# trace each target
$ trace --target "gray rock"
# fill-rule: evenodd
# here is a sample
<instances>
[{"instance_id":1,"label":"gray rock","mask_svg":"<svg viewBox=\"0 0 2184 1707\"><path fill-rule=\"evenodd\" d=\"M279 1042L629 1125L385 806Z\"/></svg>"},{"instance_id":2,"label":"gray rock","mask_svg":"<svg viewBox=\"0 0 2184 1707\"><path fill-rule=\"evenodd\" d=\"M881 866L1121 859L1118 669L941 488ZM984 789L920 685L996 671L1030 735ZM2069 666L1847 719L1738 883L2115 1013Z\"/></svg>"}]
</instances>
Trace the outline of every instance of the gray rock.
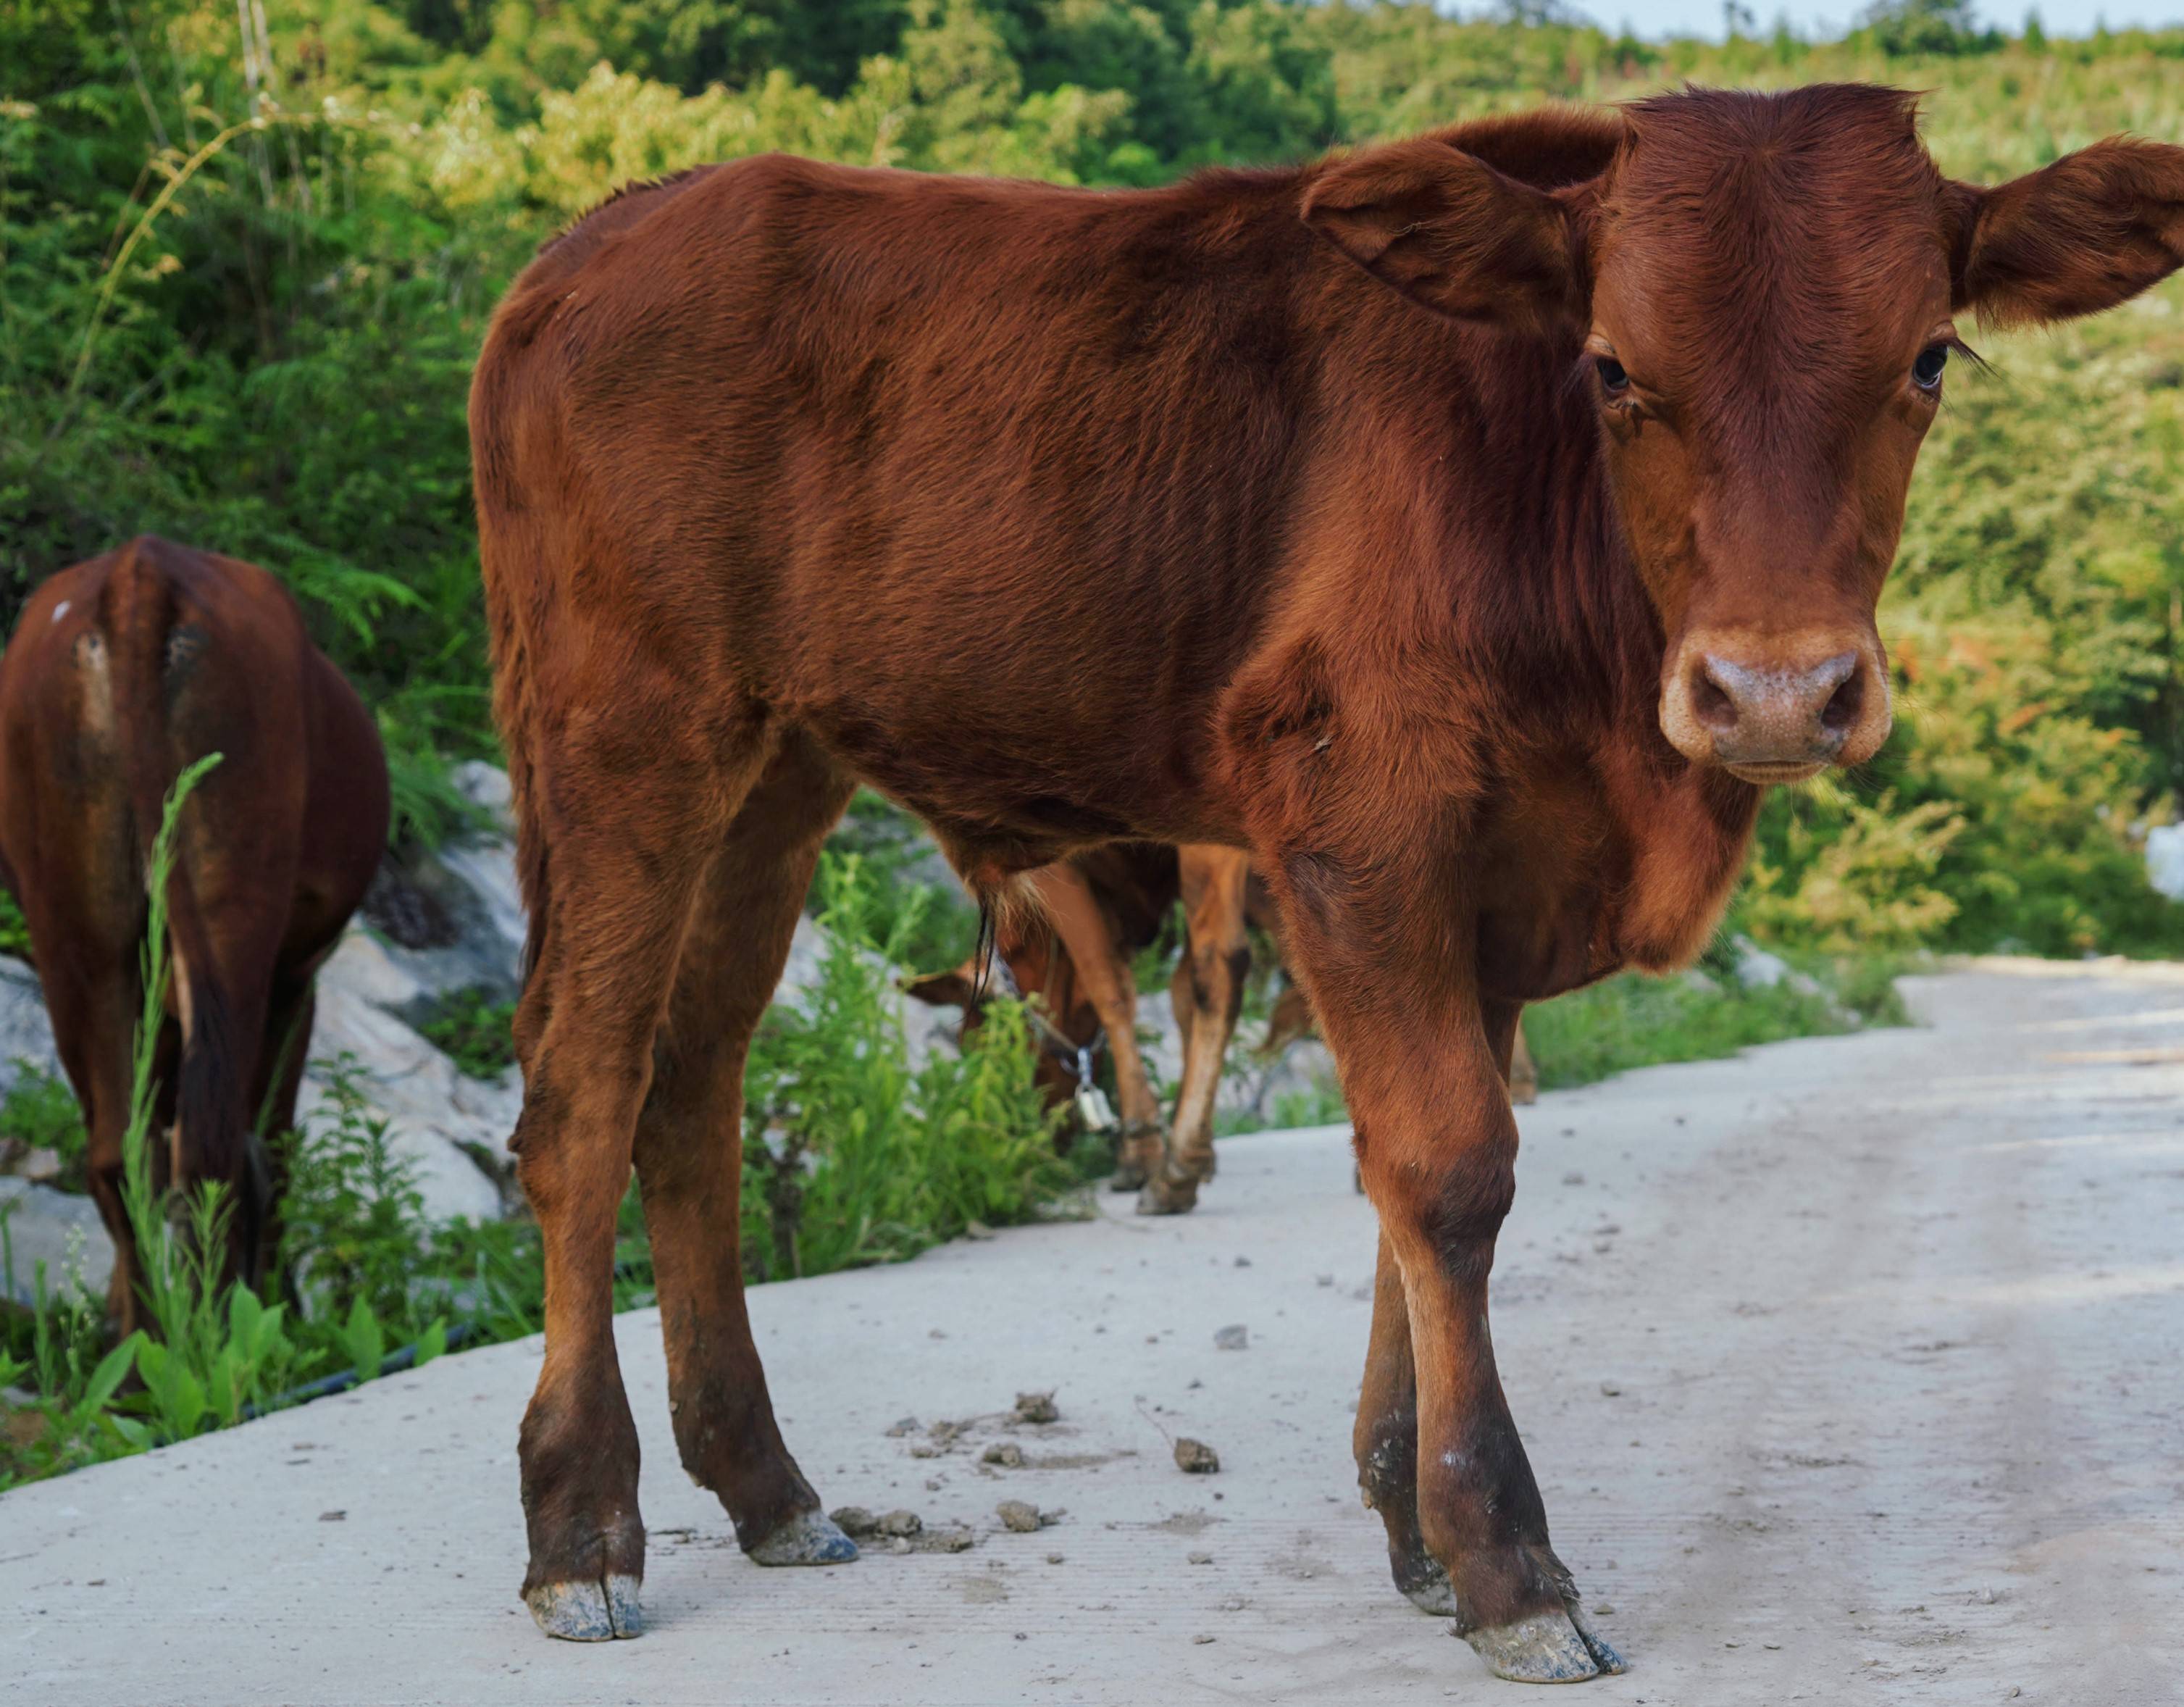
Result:
<instances>
[{"instance_id":1,"label":"gray rock","mask_svg":"<svg viewBox=\"0 0 2184 1707\"><path fill-rule=\"evenodd\" d=\"M1019 1420L1040 1425L1055 1423L1060 1418L1054 1390L1020 1392L1015 1397L1014 1412Z\"/></svg>"},{"instance_id":2,"label":"gray rock","mask_svg":"<svg viewBox=\"0 0 2184 1707\"><path fill-rule=\"evenodd\" d=\"M1217 1349L1227 1351L1239 1351L1248 1348L1249 1338L1247 1327L1240 1323L1217 1329L1214 1336L1214 1344Z\"/></svg>"},{"instance_id":3,"label":"gray rock","mask_svg":"<svg viewBox=\"0 0 2184 1707\"><path fill-rule=\"evenodd\" d=\"M62 1158L58 1151L49 1147L38 1146L27 1149L18 1159L13 1170L18 1177L36 1185L53 1185L59 1181L63 1170Z\"/></svg>"},{"instance_id":4,"label":"gray rock","mask_svg":"<svg viewBox=\"0 0 2184 1707\"><path fill-rule=\"evenodd\" d=\"M1781 957L1758 947L1748 937L1738 936L1730 946L1736 956L1735 974L1739 983L1747 989L1771 989L1780 985L1791 975L1791 968Z\"/></svg>"},{"instance_id":5,"label":"gray rock","mask_svg":"<svg viewBox=\"0 0 2184 1707\"><path fill-rule=\"evenodd\" d=\"M2172 901L2184 902L2184 824L2174 824L2151 828L2146 835L2145 855L2148 880L2153 888Z\"/></svg>"},{"instance_id":6,"label":"gray rock","mask_svg":"<svg viewBox=\"0 0 2184 1707\"><path fill-rule=\"evenodd\" d=\"M1011 1499L1001 1502L997 1508L997 1513L1006 1528L1012 1532L1023 1533L1036 1532L1042 1526L1041 1515L1037 1507L1025 1501Z\"/></svg>"},{"instance_id":7,"label":"gray rock","mask_svg":"<svg viewBox=\"0 0 2184 1707\"><path fill-rule=\"evenodd\" d=\"M36 975L26 962L0 956L0 1093L14 1080L20 1061L58 1077L63 1071Z\"/></svg>"},{"instance_id":8,"label":"gray rock","mask_svg":"<svg viewBox=\"0 0 2184 1707\"><path fill-rule=\"evenodd\" d=\"M0 1226L4 1226L6 1264L0 1269L0 1290L17 1303L29 1303L34 1297L37 1264L45 1264L47 1296L62 1296L75 1290L94 1300L103 1300L112 1272L113 1249L96 1207L87 1197L62 1192L17 1178L0 1176Z\"/></svg>"}]
</instances>

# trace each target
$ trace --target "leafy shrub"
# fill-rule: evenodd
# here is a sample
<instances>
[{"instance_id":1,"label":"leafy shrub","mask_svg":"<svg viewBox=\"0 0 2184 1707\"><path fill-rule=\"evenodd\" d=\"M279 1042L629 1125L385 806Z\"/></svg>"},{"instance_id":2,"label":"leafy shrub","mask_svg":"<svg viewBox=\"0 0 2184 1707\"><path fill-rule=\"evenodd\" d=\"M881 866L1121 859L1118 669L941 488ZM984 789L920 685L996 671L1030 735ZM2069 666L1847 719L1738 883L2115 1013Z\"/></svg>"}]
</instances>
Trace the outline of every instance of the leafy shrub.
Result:
<instances>
[{"instance_id":1,"label":"leafy shrub","mask_svg":"<svg viewBox=\"0 0 2184 1707\"><path fill-rule=\"evenodd\" d=\"M4 1096L0 1098L0 1139L14 1138L31 1148L49 1148L58 1154L62 1168L57 1182L60 1189L81 1193L87 1189L87 1137L80 1107L67 1081L20 1057L15 1063L16 1074Z\"/></svg>"},{"instance_id":2,"label":"leafy shrub","mask_svg":"<svg viewBox=\"0 0 2184 1707\"><path fill-rule=\"evenodd\" d=\"M437 1296L421 1306L417 1293L427 1283L429 1231L413 1167L390 1147L388 1121L370 1113L359 1083L354 1057L343 1057L334 1063L325 1102L334 1115L330 1124L289 1140L289 1180L283 1202L281 1260L307 1324L342 1325L360 1307L404 1340L429 1325L420 1312L446 1303Z\"/></svg>"},{"instance_id":3,"label":"leafy shrub","mask_svg":"<svg viewBox=\"0 0 2184 1707\"><path fill-rule=\"evenodd\" d=\"M515 1004L476 987L448 992L417 1024L416 1029L471 1077L495 1079L515 1063L512 1030Z\"/></svg>"},{"instance_id":4,"label":"leafy shrub","mask_svg":"<svg viewBox=\"0 0 2184 1707\"><path fill-rule=\"evenodd\" d=\"M13 895L0 887L0 954L26 961L33 959L33 951L26 921Z\"/></svg>"},{"instance_id":5,"label":"leafy shrub","mask_svg":"<svg viewBox=\"0 0 2184 1707\"><path fill-rule=\"evenodd\" d=\"M977 1222L1024 1220L1070 1178L1054 1148L1057 1124L1033 1080L1034 1053L1020 1003L994 1000L958 1059L937 1051L921 1068L911 1063L893 969L918 923L914 905L876 939L874 907L858 856L827 856L819 874L820 920L830 934L819 979L803 1009L774 1007L755 1038L746 1078L744 1235L747 1264L762 1278L803 1275L908 1256Z\"/></svg>"}]
</instances>

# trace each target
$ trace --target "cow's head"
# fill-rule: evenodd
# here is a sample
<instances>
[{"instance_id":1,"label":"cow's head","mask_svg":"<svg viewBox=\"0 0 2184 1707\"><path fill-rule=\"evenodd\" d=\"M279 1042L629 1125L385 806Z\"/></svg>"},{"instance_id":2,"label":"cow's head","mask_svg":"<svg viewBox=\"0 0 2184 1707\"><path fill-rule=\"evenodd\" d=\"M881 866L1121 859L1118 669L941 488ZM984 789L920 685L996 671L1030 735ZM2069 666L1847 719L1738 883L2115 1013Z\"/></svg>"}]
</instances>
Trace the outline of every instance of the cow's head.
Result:
<instances>
[{"instance_id":1,"label":"cow's head","mask_svg":"<svg viewBox=\"0 0 2184 1707\"><path fill-rule=\"evenodd\" d=\"M1937 411L1963 316L2003 323L2050 322L2114 306L2184 261L2184 149L2137 141L2106 141L1995 188L1946 180L1918 141L1912 98L1867 86L1816 86L1774 96L1698 91L1641 102L1612 116L1553 111L1475 125L1340 159L1310 175L1302 211L1315 229L1381 281L1435 312L1581 347L1575 382L1589 393L1627 544L1668 639L1658 700L1662 730L1682 753L1754 782L1792 781L1871 756L1890 730L1889 692L1875 608L1897 547L1915 455Z\"/></svg>"}]
</instances>

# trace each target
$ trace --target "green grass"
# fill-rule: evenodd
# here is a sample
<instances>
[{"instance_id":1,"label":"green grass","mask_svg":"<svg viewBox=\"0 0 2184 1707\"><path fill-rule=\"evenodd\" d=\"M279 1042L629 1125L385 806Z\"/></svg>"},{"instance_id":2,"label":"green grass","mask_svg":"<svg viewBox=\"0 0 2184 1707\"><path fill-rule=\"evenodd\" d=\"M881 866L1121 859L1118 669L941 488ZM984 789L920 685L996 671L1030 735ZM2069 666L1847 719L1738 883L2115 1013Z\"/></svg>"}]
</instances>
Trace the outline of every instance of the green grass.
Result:
<instances>
[{"instance_id":1,"label":"green grass","mask_svg":"<svg viewBox=\"0 0 2184 1707\"><path fill-rule=\"evenodd\" d=\"M58 1152L61 1164L58 1188L79 1193L86 1190L87 1137L78 1102L66 1080L20 1057L15 1062L16 1075L0 1102L0 1139L14 1138L31 1148L47 1148Z\"/></svg>"},{"instance_id":2,"label":"green grass","mask_svg":"<svg viewBox=\"0 0 2184 1707\"><path fill-rule=\"evenodd\" d=\"M1710 970L1659 979L1626 973L1526 1009L1523 1023L1543 1091L1589 1085L1637 1068L1718 1058L1764 1043L1908 1023L1892 979L1904 968L1900 960L1881 957L1807 958L1791 978L1770 988L1748 989L1736 982L1725 949L1709 956ZM1222 1135L1343 1122L1349 1115L1339 1085L1322 1078L1306 1091L1283 1092L1265 1119L1226 1113L1218 1123Z\"/></svg>"},{"instance_id":3,"label":"green grass","mask_svg":"<svg viewBox=\"0 0 2184 1707\"><path fill-rule=\"evenodd\" d=\"M1797 1037L1835 1035L1871 1024L1902 1024L1903 1015L1886 967L1852 964L1841 973L1830 973L1816 991L1797 988L1788 980L1768 989L1750 989L1708 978L1620 976L1526 1009L1524 1024L1543 1091L1589 1084L1640 1067L1720 1057L1753 1046Z\"/></svg>"},{"instance_id":4,"label":"green grass","mask_svg":"<svg viewBox=\"0 0 2184 1707\"><path fill-rule=\"evenodd\" d=\"M470 1077L496 1079L515 1063L511 1028L515 1004L472 987L448 992L437 999L431 1011L417 1023L415 1029Z\"/></svg>"},{"instance_id":5,"label":"green grass","mask_svg":"<svg viewBox=\"0 0 2184 1707\"><path fill-rule=\"evenodd\" d=\"M112 1347L103 1342L101 1303L40 1267L29 1312L0 1312L0 1386L28 1386L30 1405L0 1404L0 1488L229 1425L331 1376L370 1380L399 1347L426 1362L459 1333L469 1343L490 1343L538 1331L544 1306L540 1232L529 1219L432 1224L410 1168L395 1151L350 1062L332 1063L324 1112L305 1141L293 1144L281 1264L291 1284L282 1297L220 1284L215 1259L230 1207L217 1187L180 1197L154 1190L146 1159L155 1086L149 1046L140 1046L127 1156L127 1207L146 1268L145 1330ZM742 1237L747 1273L754 1281L900 1259L966 1230L1045 1214L1079 1176L1055 1151L1056 1124L1035 1087L1027 1023L1018 1004L998 1001L961 1057L944 1051L912 1065L894 985L905 943L917 940L922 906L872 881L857 856L828 856L818 886L831 946L807 1010L771 1012L751 1051ZM617 1310L655 1303L653 1268L635 1185L621 1204L614 1286ZM466 1049L466 1071L490 1063L506 1016L476 1001L455 1005L437 1029ZM167 968L162 906L155 899L146 964L143 1038L156 1038ZM15 1098L50 1135L73 1107L64 1085L25 1075ZM153 859L152 894L163 896L170 847L164 834Z\"/></svg>"}]
</instances>

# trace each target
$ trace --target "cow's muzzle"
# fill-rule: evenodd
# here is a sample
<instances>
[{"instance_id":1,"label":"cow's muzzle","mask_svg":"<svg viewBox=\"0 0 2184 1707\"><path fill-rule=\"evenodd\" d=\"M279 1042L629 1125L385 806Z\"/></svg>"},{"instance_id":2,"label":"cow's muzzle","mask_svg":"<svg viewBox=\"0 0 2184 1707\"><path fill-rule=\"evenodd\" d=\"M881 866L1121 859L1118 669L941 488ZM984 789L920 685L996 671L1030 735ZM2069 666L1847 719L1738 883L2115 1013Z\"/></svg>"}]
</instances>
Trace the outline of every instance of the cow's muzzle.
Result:
<instances>
[{"instance_id":1,"label":"cow's muzzle","mask_svg":"<svg viewBox=\"0 0 2184 1707\"><path fill-rule=\"evenodd\" d=\"M1803 781L1830 766L1860 763L1878 750L1892 727L1888 688L1876 643L1837 636L1819 644L1757 645L1727 636L1696 635L1685 642L1663 680L1660 714L1663 734L1688 758L1721 767L1754 784Z\"/></svg>"}]
</instances>

